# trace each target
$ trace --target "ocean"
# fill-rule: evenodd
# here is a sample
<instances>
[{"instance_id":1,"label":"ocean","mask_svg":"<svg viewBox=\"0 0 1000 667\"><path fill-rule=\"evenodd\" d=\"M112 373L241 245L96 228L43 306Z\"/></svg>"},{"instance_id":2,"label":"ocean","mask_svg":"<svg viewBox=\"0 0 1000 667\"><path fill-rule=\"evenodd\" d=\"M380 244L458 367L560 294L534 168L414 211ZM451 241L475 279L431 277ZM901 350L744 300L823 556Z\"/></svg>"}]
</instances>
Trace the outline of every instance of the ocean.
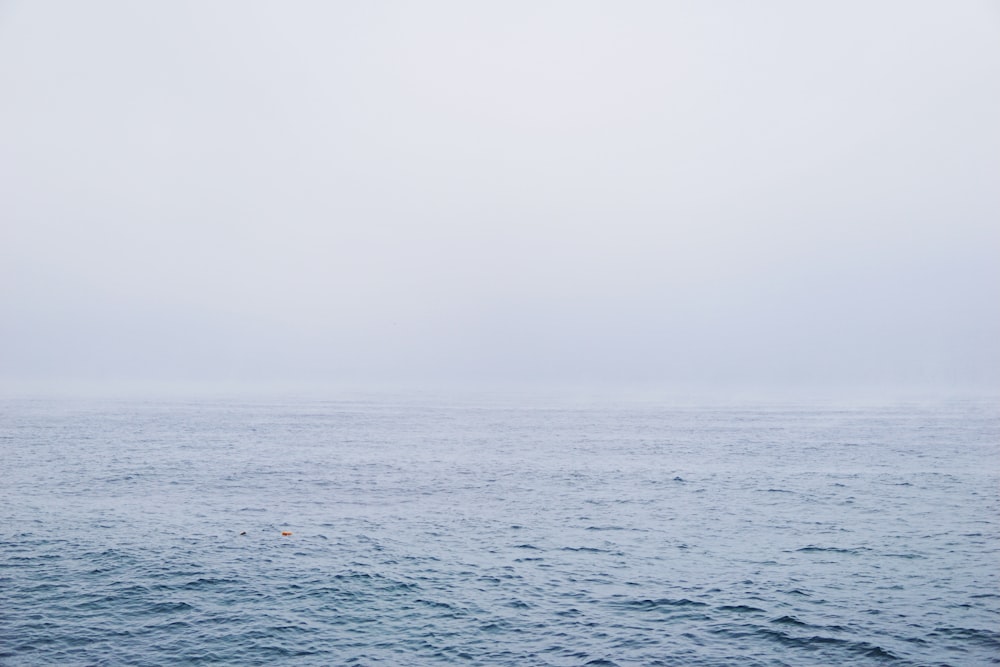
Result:
<instances>
[{"instance_id":1,"label":"ocean","mask_svg":"<svg viewBox=\"0 0 1000 667\"><path fill-rule=\"evenodd\" d=\"M7 666L72 665L979 665L1000 664L1000 405L991 400L885 401L730 401L683 403L671 400L361 394L334 400L300 399L6 399L0 402L0 664Z\"/></svg>"}]
</instances>

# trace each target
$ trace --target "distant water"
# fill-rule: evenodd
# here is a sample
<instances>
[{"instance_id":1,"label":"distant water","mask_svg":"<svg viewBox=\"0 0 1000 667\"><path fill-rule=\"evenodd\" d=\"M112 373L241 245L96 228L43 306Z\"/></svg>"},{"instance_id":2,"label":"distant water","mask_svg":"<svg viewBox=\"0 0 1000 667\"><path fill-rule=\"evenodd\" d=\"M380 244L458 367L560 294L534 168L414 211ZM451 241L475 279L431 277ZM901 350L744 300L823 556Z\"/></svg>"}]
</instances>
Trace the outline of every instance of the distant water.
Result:
<instances>
[{"instance_id":1,"label":"distant water","mask_svg":"<svg viewBox=\"0 0 1000 667\"><path fill-rule=\"evenodd\" d=\"M659 403L374 398L332 401L101 402L20 400L0 401L0 664L7 665L737 665L1000 665L1000 408L986 401L883 404L729 404L680 407Z\"/></svg>"}]
</instances>

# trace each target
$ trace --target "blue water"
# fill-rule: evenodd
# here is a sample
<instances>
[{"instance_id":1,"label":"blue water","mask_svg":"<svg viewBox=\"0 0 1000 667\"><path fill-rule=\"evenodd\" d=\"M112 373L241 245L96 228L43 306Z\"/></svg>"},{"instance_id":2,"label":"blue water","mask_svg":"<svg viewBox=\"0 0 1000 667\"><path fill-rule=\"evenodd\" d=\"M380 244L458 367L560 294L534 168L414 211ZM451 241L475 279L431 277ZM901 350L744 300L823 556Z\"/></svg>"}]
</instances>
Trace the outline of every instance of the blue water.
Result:
<instances>
[{"instance_id":1,"label":"blue water","mask_svg":"<svg viewBox=\"0 0 1000 667\"><path fill-rule=\"evenodd\" d=\"M1000 408L990 401L883 403L730 403L691 405L646 401L358 396L352 400L154 401L7 400L0 403L0 665L333 665L815 665L819 664L1000 665Z\"/></svg>"}]
</instances>

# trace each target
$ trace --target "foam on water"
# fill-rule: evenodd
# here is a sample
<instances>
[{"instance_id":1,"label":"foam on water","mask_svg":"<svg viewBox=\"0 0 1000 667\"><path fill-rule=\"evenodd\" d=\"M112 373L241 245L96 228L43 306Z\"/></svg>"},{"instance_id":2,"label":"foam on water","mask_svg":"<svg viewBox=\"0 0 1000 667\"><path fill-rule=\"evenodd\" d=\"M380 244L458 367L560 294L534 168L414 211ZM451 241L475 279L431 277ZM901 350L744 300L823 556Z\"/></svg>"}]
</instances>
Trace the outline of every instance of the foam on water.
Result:
<instances>
[{"instance_id":1,"label":"foam on water","mask_svg":"<svg viewBox=\"0 0 1000 667\"><path fill-rule=\"evenodd\" d=\"M0 560L0 660L5 665L325 664L628 665L997 664L1000 660L1000 447L998 410L987 401L849 407L820 404L679 407L650 403L461 402L376 398L350 401L244 402L153 402L5 401L0 418L2 552Z\"/></svg>"}]
</instances>

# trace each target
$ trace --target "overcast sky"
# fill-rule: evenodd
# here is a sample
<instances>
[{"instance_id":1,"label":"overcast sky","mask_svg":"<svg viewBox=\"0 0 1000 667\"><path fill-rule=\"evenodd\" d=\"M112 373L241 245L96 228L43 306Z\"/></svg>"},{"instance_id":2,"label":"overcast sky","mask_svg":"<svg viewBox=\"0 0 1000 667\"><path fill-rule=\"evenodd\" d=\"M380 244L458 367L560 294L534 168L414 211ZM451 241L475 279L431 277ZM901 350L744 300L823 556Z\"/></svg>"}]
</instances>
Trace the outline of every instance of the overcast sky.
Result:
<instances>
[{"instance_id":1,"label":"overcast sky","mask_svg":"<svg viewBox=\"0 0 1000 667\"><path fill-rule=\"evenodd\" d=\"M1000 386L1000 3L971 1L789 1L205 2L11 1L0 1L0 378L8 387L79 382L365 383L426 382L691 386Z\"/></svg>"}]
</instances>

